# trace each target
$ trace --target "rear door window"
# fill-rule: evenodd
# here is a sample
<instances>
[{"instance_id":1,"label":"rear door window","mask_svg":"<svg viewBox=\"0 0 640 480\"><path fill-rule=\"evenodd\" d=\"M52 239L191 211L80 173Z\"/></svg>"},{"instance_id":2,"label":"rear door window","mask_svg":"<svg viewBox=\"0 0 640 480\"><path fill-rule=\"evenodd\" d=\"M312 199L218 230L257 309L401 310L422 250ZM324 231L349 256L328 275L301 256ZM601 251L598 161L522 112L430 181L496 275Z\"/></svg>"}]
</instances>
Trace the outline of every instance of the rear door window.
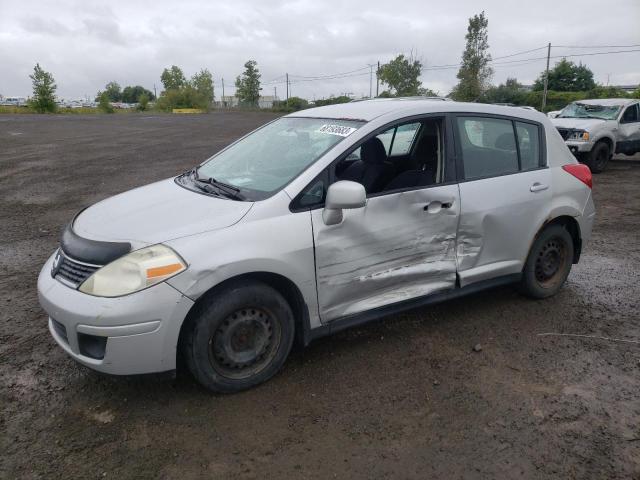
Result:
<instances>
[{"instance_id":1,"label":"rear door window","mask_svg":"<svg viewBox=\"0 0 640 480\"><path fill-rule=\"evenodd\" d=\"M457 122L465 175L465 179L474 179L515 173L519 171L519 165L515 134L512 121L503 119L459 116Z\"/></svg>"}]
</instances>

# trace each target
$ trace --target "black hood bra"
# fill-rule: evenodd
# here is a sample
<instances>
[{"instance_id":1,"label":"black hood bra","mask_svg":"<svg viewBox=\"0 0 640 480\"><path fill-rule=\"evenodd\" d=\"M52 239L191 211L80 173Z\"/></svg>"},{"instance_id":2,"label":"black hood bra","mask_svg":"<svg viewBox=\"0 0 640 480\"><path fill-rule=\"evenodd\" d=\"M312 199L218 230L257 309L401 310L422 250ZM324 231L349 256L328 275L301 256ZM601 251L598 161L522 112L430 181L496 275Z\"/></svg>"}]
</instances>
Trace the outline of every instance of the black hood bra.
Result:
<instances>
[{"instance_id":1,"label":"black hood bra","mask_svg":"<svg viewBox=\"0 0 640 480\"><path fill-rule=\"evenodd\" d=\"M63 230L60 243L64 253L75 260L96 265L105 265L130 252L132 247L130 243L126 242L116 242L100 241L88 239L78 236L73 230L73 225L76 218L82 213L83 209L75 215L73 219Z\"/></svg>"}]
</instances>

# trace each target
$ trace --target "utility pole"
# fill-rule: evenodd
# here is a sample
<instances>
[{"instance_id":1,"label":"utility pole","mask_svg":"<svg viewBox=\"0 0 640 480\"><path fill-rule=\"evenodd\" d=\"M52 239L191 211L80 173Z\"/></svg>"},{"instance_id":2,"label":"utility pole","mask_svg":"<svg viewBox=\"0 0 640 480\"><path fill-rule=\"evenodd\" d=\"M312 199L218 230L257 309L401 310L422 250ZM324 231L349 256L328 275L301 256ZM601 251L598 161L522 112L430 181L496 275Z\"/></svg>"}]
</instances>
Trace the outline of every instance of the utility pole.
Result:
<instances>
[{"instance_id":1,"label":"utility pole","mask_svg":"<svg viewBox=\"0 0 640 480\"><path fill-rule=\"evenodd\" d=\"M373 66L374 65L370 64L370 86L369 97L371 100L372 96L372 84L373 70Z\"/></svg>"},{"instance_id":2,"label":"utility pole","mask_svg":"<svg viewBox=\"0 0 640 480\"><path fill-rule=\"evenodd\" d=\"M274 100L277 100L277 88L278 87L274 86Z\"/></svg>"},{"instance_id":3,"label":"utility pole","mask_svg":"<svg viewBox=\"0 0 640 480\"><path fill-rule=\"evenodd\" d=\"M551 43L548 43L548 51L547 55L546 68L544 82L543 96L542 103L542 111L544 114L545 110L547 101L548 83L549 71L549 67L551 48Z\"/></svg>"},{"instance_id":4,"label":"utility pole","mask_svg":"<svg viewBox=\"0 0 640 480\"><path fill-rule=\"evenodd\" d=\"M380 61L377 62L376 82L376 97L380 96L379 95L379 75L380 65Z\"/></svg>"},{"instance_id":5,"label":"utility pole","mask_svg":"<svg viewBox=\"0 0 640 480\"><path fill-rule=\"evenodd\" d=\"M157 101L157 96L156 85L154 82L154 96Z\"/></svg>"},{"instance_id":6,"label":"utility pole","mask_svg":"<svg viewBox=\"0 0 640 480\"><path fill-rule=\"evenodd\" d=\"M288 105L289 93L289 77L287 72L286 75L286 99Z\"/></svg>"},{"instance_id":7,"label":"utility pole","mask_svg":"<svg viewBox=\"0 0 640 480\"><path fill-rule=\"evenodd\" d=\"M222 106L225 107L226 105L225 95L224 86L224 79L222 76L221 80L222 86Z\"/></svg>"}]
</instances>

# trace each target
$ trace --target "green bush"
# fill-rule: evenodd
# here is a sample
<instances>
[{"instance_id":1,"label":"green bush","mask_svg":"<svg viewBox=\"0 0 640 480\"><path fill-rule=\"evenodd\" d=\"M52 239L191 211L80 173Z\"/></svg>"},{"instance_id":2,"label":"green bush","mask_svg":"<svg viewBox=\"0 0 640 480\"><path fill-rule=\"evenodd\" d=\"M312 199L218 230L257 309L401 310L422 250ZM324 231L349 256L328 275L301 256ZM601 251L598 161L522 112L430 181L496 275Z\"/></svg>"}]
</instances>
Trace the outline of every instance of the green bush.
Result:
<instances>
[{"instance_id":1,"label":"green bush","mask_svg":"<svg viewBox=\"0 0 640 480\"><path fill-rule=\"evenodd\" d=\"M274 102L271 110L275 112L292 112L304 109L309 107L309 104L307 100L299 97L291 97L287 100Z\"/></svg>"},{"instance_id":2,"label":"green bush","mask_svg":"<svg viewBox=\"0 0 640 480\"><path fill-rule=\"evenodd\" d=\"M101 112L110 114L114 113L114 110L110 103L109 96L108 92L105 91L100 94L98 108Z\"/></svg>"},{"instance_id":3,"label":"green bush","mask_svg":"<svg viewBox=\"0 0 640 480\"><path fill-rule=\"evenodd\" d=\"M210 110L210 104L206 96L198 92L196 89L191 86L188 86L175 89L166 90L161 94L156 103L156 109L163 111L170 112L174 109L181 108L197 108L206 111Z\"/></svg>"}]
</instances>

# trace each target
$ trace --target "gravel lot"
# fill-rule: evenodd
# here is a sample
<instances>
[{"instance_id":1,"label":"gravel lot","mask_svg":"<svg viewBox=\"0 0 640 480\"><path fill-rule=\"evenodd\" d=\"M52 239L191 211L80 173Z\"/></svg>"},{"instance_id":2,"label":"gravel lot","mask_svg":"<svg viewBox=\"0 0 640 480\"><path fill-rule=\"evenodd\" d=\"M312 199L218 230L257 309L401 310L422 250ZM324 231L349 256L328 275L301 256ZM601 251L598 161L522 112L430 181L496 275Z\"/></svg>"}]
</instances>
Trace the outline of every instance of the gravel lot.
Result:
<instances>
[{"instance_id":1,"label":"gravel lot","mask_svg":"<svg viewBox=\"0 0 640 480\"><path fill-rule=\"evenodd\" d=\"M294 352L280 374L263 386L241 394L221 397L207 393L184 374L118 378L100 375L75 364L50 338L36 295L36 277L44 260L56 247L60 228L81 208L113 194L182 172L272 116L259 113L217 113L197 116L144 115L48 116L0 116L0 452L0 478L324 478L640 478L640 156L613 161L606 172L595 177L594 188L598 215L593 238L560 294L545 301L530 301L507 287L408 313L317 341L305 350ZM538 335L547 332L591 335L604 338Z\"/></svg>"}]
</instances>

